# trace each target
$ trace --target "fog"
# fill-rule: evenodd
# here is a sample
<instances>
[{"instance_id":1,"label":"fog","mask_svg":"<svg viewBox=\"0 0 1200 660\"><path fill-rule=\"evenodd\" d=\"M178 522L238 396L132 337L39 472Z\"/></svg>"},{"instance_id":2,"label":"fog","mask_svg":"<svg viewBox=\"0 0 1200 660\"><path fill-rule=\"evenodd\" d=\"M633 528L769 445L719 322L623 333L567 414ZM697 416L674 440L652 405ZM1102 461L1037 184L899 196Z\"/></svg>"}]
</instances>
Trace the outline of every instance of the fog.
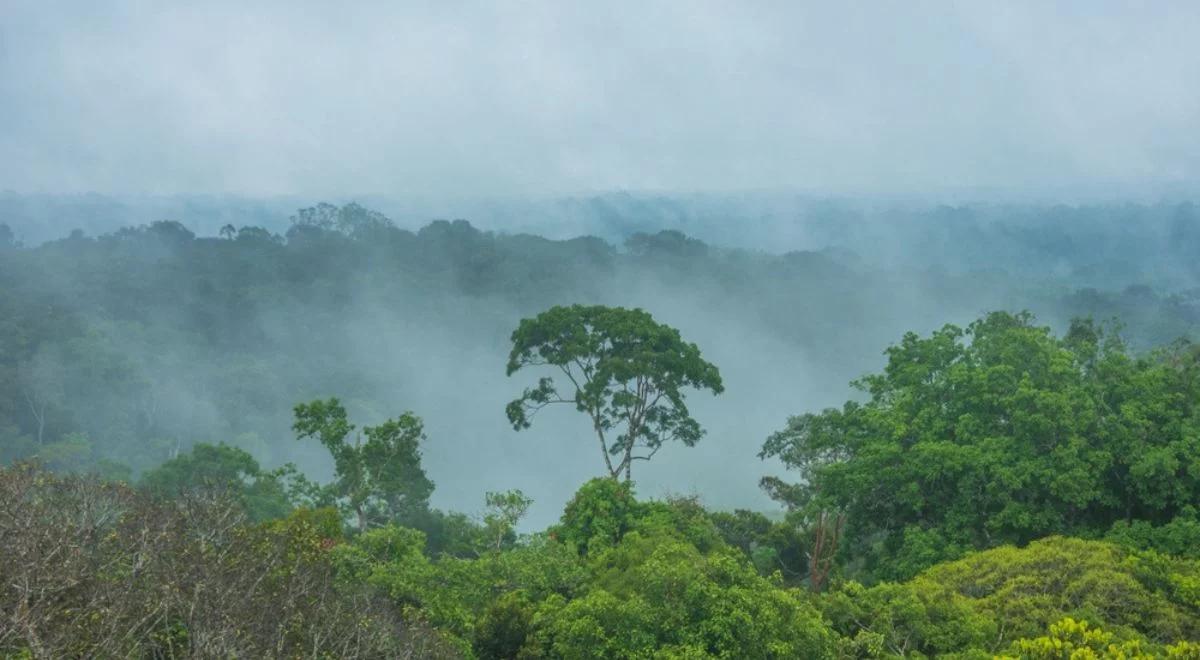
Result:
<instances>
[{"instance_id":1,"label":"fog","mask_svg":"<svg viewBox=\"0 0 1200 660\"><path fill-rule=\"evenodd\" d=\"M848 381L882 366L884 349L905 333L970 322L992 309L1029 310L1060 331L1072 316L1118 317L1139 352L1196 332L1200 319L1200 43L1200 6L1194 3L1002 3L610 3L603 7L549 3L267 3L9 2L0 11L0 427L0 457L10 461L65 438L88 437L90 458L126 462L136 475L200 441L237 443L269 467L293 460L315 477L328 478L331 463L320 447L296 443L288 429L291 405L318 397L342 396L360 426L413 410L427 422L426 462L439 507L475 513L486 491L520 487L537 502L525 524L535 530L555 519L569 495L601 466L585 420L572 410L546 410L529 431L512 431L503 409L537 374L503 375L509 334L520 320L555 304L590 303L643 307L696 343L725 376L726 394L688 399L708 435L694 449L670 445L634 476L645 495L696 494L712 507L770 509L757 480L779 468L756 458L764 439L793 415L836 405L855 395ZM370 238L331 230L308 237L293 233L296 210L322 202L361 204L391 219Z\"/></svg>"},{"instance_id":2,"label":"fog","mask_svg":"<svg viewBox=\"0 0 1200 660\"><path fill-rule=\"evenodd\" d=\"M314 478L329 479L330 459L317 443L297 443L288 427L292 405L320 397L341 396L357 424L373 424L411 409L426 421L424 464L435 484L436 507L478 513L485 491L520 488L536 500L527 527L536 530L553 521L579 484L603 469L584 416L565 408L544 410L531 429L515 433L504 418L504 405L541 374L503 375L511 332L520 320L555 304L593 303L645 308L695 342L724 375L726 392L718 397L696 393L688 401L708 434L696 447L668 446L633 475L645 496L697 495L710 507L773 510L757 480L780 469L756 457L765 438L793 415L838 405L855 394L848 382L883 366L883 350L908 331L927 332L950 322L964 325L993 309L1031 310L1060 332L1072 316L1119 317L1134 348L1145 351L1200 329L1195 251L1200 245L1200 213L1189 201L1078 206L1000 205L928 206L764 196L606 196L478 207L479 214L502 227L516 207L524 221L564 240L475 228L464 222L412 223L416 233L392 225L373 235L299 232L276 212L287 200L145 199L8 195L0 201L18 236L60 229L55 240L0 251L1 338L0 448L9 459L37 451L37 437L50 444L81 434L91 442L90 460L116 460L143 471L199 442L226 442L245 448L267 467L293 461ZM178 223L143 221L166 209L183 212L201 234L194 236ZM238 224L236 235L212 236L219 223ZM730 231L722 220L741 218L743 231ZM586 232L612 238L573 238Z\"/></svg>"},{"instance_id":3,"label":"fog","mask_svg":"<svg viewBox=\"0 0 1200 660\"><path fill-rule=\"evenodd\" d=\"M1157 3L1152 10L1135 3L875 3L868 7L841 3L614 3L602 9L558 3L265 3L41 2L8 0L0 31L0 187L22 192L229 193L326 197L372 194L415 196L587 194L612 190L717 191L784 188L823 192L904 194L965 191L1028 195L1097 194L1195 183L1200 160L1200 61L1200 7L1188 2Z\"/></svg>"}]
</instances>

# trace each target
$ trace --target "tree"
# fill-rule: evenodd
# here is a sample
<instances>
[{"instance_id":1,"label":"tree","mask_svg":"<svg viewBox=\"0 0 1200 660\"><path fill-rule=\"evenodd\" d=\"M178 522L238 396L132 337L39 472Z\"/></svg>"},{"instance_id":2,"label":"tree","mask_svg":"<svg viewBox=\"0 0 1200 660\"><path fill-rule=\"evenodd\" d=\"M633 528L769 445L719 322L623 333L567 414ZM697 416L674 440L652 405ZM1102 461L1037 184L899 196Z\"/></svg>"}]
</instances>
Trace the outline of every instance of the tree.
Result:
<instances>
[{"instance_id":1,"label":"tree","mask_svg":"<svg viewBox=\"0 0 1200 660\"><path fill-rule=\"evenodd\" d=\"M1139 641L1127 641L1119 644L1115 643L1114 635L1089 625L1087 621L1078 621L1068 617L1049 626L1048 635L1032 639L1022 639L1014 643L1012 650L1016 656L1003 656L1002 660L1021 658L1025 660L1070 660L1083 659L1106 660L1151 660L1154 656L1148 653Z\"/></svg>"},{"instance_id":2,"label":"tree","mask_svg":"<svg viewBox=\"0 0 1200 660\"><path fill-rule=\"evenodd\" d=\"M47 469L56 472L69 472L82 470L90 466L93 462L92 454L93 450L92 444L84 434L78 433L67 433L56 442L48 443L41 447L35 456L37 461Z\"/></svg>"},{"instance_id":3,"label":"tree","mask_svg":"<svg viewBox=\"0 0 1200 660\"><path fill-rule=\"evenodd\" d=\"M377 426L362 428L366 440L361 446L360 453L371 494L382 506L386 519L395 521L410 518L416 513L428 509L428 501L434 487L421 466L420 442L425 439L422 421L410 412L406 412L397 419L390 419Z\"/></svg>"},{"instance_id":4,"label":"tree","mask_svg":"<svg viewBox=\"0 0 1200 660\"><path fill-rule=\"evenodd\" d=\"M61 407L65 396L64 384L67 380L64 365L60 356L44 351L37 353L29 363L18 363L17 368L16 379L26 407L33 419L37 444L44 445L49 414L57 407Z\"/></svg>"},{"instance_id":5,"label":"tree","mask_svg":"<svg viewBox=\"0 0 1200 660\"><path fill-rule=\"evenodd\" d=\"M10 227L6 224L0 222L0 250L14 249L21 246L17 239Z\"/></svg>"},{"instance_id":6,"label":"tree","mask_svg":"<svg viewBox=\"0 0 1200 660\"><path fill-rule=\"evenodd\" d=\"M619 542L624 535L634 528L641 508L633 493L633 485L608 478L599 477L591 480L582 485L566 506L559 525L552 532L555 538L582 555L587 554L590 548L612 546Z\"/></svg>"},{"instance_id":7,"label":"tree","mask_svg":"<svg viewBox=\"0 0 1200 660\"><path fill-rule=\"evenodd\" d=\"M652 235L641 232L632 234L624 243L629 253L637 257L660 259L696 259L704 257L708 251L708 246L703 242L697 239L689 237L677 230L664 230Z\"/></svg>"},{"instance_id":8,"label":"tree","mask_svg":"<svg viewBox=\"0 0 1200 660\"><path fill-rule=\"evenodd\" d=\"M78 475L56 475L22 465L0 469L0 600L0 658L356 657L389 658L460 658L439 633L405 615L397 605L369 585L343 579L334 560L342 541L340 517L335 510L298 510L286 518L261 525L249 524L240 506L226 494L191 491L168 503L125 486Z\"/></svg>"},{"instance_id":9,"label":"tree","mask_svg":"<svg viewBox=\"0 0 1200 660\"><path fill-rule=\"evenodd\" d=\"M704 554L688 543L670 536L631 533L618 544L587 560L590 575L589 588L571 600L553 594L540 603L520 657L611 658L835 658L834 638L803 592L784 588L757 573L737 549L719 548Z\"/></svg>"},{"instance_id":10,"label":"tree","mask_svg":"<svg viewBox=\"0 0 1200 660\"><path fill-rule=\"evenodd\" d=\"M759 512L739 509L732 512L718 511L711 512L709 516L724 542L743 551L751 560L762 575L769 576L777 572L790 583L798 582L807 576L811 557L808 548L809 544L800 527L789 520L791 514L783 520L776 521Z\"/></svg>"},{"instance_id":11,"label":"tree","mask_svg":"<svg viewBox=\"0 0 1200 660\"><path fill-rule=\"evenodd\" d=\"M531 319L523 319L512 335L513 346L507 366L508 376L523 368L545 366L557 369L570 384L561 392L550 377L544 377L507 406L507 417L516 430L528 428L535 413L552 404L571 404L590 417L609 475L616 480L623 473L629 482L634 460L650 460L667 441L679 441L691 447L703 436L703 430L685 406L684 387L711 390L715 395L724 391L718 368L702 358L697 345L683 341L677 329L655 321L647 311L616 307L575 305L553 307Z\"/></svg>"},{"instance_id":12,"label":"tree","mask_svg":"<svg viewBox=\"0 0 1200 660\"><path fill-rule=\"evenodd\" d=\"M153 221L146 229L146 234L157 238L165 244L176 247L190 243L196 235L180 222L169 220Z\"/></svg>"},{"instance_id":13,"label":"tree","mask_svg":"<svg viewBox=\"0 0 1200 660\"><path fill-rule=\"evenodd\" d=\"M532 502L521 490L515 489L503 492L488 492L485 497L487 512L484 517L484 524L488 533L489 543L495 552L500 552L506 540L513 536L516 525L523 518Z\"/></svg>"},{"instance_id":14,"label":"tree","mask_svg":"<svg viewBox=\"0 0 1200 660\"><path fill-rule=\"evenodd\" d=\"M300 439L316 438L330 453L334 461L336 481L328 487L328 493L353 513L359 531L365 531L372 521L393 522L414 516L428 508L428 499L434 487L421 466L419 444L424 438L422 421L410 412L374 427L364 427L361 434L355 434L352 443L347 439L356 427L349 423L345 409L336 398L296 405L294 429Z\"/></svg>"},{"instance_id":15,"label":"tree","mask_svg":"<svg viewBox=\"0 0 1200 660\"><path fill-rule=\"evenodd\" d=\"M284 240L277 235L273 234L264 228L255 226L243 226L237 231L236 240L243 243L270 244L281 244Z\"/></svg>"},{"instance_id":16,"label":"tree","mask_svg":"<svg viewBox=\"0 0 1200 660\"><path fill-rule=\"evenodd\" d=\"M869 588L847 581L818 598L823 615L832 627L847 640L869 636L892 657L944 657L974 649L991 652L986 657L1005 650L1017 640L1038 637L1062 618L1086 619L1091 624L1156 643L1195 638L1200 631L1200 610L1196 610L1197 598L1192 588L1200 566L1196 562L1151 554L1130 556L1125 550L1109 543L1051 536L1020 548L1008 546L973 553L958 561L939 563L904 583L885 582Z\"/></svg>"},{"instance_id":17,"label":"tree","mask_svg":"<svg viewBox=\"0 0 1200 660\"><path fill-rule=\"evenodd\" d=\"M1134 359L1118 338L1087 322L1076 322L1062 339L1028 315L996 312L962 328L950 325L922 338L911 332L888 350L885 370L855 383L870 399L847 402L842 408L794 417L765 443L761 456L778 458L800 473L799 484L779 493L818 520L820 511L845 514L845 534L838 541L878 579L904 579L937 562L956 558L973 549L1024 543L1051 534L1101 535L1120 520L1167 524L1200 498L1199 438L1194 431L1200 383L1195 353L1177 352Z\"/></svg>"},{"instance_id":18,"label":"tree","mask_svg":"<svg viewBox=\"0 0 1200 660\"><path fill-rule=\"evenodd\" d=\"M301 209L291 218L292 226L301 230L314 229L325 232L336 231L352 238L366 240L382 236L386 231L394 226L393 222L383 214L363 207L356 203L351 203L341 207L323 202L315 206Z\"/></svg>"},{"instance_id":19,"label":"tree","mask_svg":"<svg viewBox=\"0 0 1200 660\"><path fill-rule=\"evenodd\" d=\"M231 495L244 506L247 514L253 520L260 521L284 517L293 509L284 479L292 471L287 467L274 471L264 471L253 457L242 449L224 444L214 445L202 443L193 446L191 451L171 459L154 469L148 471L142 476L140 484L144 490L160 496L175 497L190 493L218 492Z\"/></svg>"},{"instance_id":20,"label":"tree","mask_svg":"<svg viewBox=\"0 0 1200 660\"><path fill-rule=\"evenodd\" d=\"M814 592L820 593L828 583L831 575L836 568L846 517L844 510L821 499L815 491L771 477L765 477L760 480L760 485L769 496L786 507L787 515L783 524L790 527L806 540L804 552L809 588Z\"/></svg>"}]
</instances>

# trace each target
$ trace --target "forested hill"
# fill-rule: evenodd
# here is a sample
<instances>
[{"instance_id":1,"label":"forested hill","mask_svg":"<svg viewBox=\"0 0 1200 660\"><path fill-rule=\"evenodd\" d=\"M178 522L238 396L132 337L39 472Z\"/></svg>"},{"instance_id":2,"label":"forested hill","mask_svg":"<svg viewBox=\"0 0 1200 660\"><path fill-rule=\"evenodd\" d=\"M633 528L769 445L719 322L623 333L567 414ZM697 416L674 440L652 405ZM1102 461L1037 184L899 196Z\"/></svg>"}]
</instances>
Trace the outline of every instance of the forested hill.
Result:
<instances>
[{"instance_id":1,"label":"forested hill","mask_svg":"<svg viewBox=\"0 0 1200 660\"><path fill-rule=\"evenodd\" d=\"M594 467L582 449L560 439L587 431L568 415L548 416L544 425L517 438L503 420L503 405L515 387L503 374L509 334L518 320L555 304L592 303L645 307L695 340L723 370L728 392L718 400L696 399L694 409L710 433L694 450L674 452L646 469L639 481L647 492L702 492L711 504L753 506L766 502L754 484L762 469L755 448L790 415L838 403L850 394L847 382L881 365L881 350L907 330L929 331L948 321L964 323L991 309L1030 310L1057 329L1076 316L1119 319L1134 351L1193 335L1200 320L1200 294L1134 278L1108 289L1080 288L1075 277L1053 275L1054 268L968 269L870 258L886 245L855 252L842 247L786 252L724 248L671 230L633 233L619 244L589 236L563 240L479 230L466 221L436 221L409 232L379 213L353 205L302 209L281 233L228 217L216 236L200 237L178 222L161 221L91 237L80 232L24 248L13 233L0 226L0 445L5 462L35 453L63 466L101 465L115 474L144 471L200 442L222 441L243 447L268 466L292 460L316 475L330 469L322 453L291 441L290 412L293 403L338 393L362 419L379 420L399 410L417 410L427 422L426 464L438 488L433 499L454 509L473 507L484 490L532 483L535 523L545 522ZM1139 241L1150 246L1165 226L1186 247L1194 213L1189 206L1161 207ZM987 236L959 244L964 253L989 248ZM1022 259L1033 265L1041 258L1035 249ZM1138 229L1124 226L1108 242Z\"/></svg>"},{"instance_id":2,"label":"forested hill","mask_svg":"<svg viewBox=\"0 0 1200 660\"><path fill-rule=\"evenodd\" d=\"M1193 286L1200 274L1194 256L1200 248L1200 209L1184 195L1155 201L1088 201L1071 204L1006 201L983 202L872 197L830 197L778 192L681 194L616 192L573 197L497 198L463 196L437 199L375 197L359 200L364 206L384 212L400 227L416 231L431 218L469 218L474 226L486 230L529 233L556 239L592 234L618 246L633 233L675 230L717 246L777 252L837 248L851 251L874 265L915 267L935 266L952 272L997 269L1016 274L1053 277L1076 287L1120 288L1135 282L1175 289ZM0 223L7 223L17 239L31 246L59 238L76 227L92 237L163 219L177 220L200 236L216 236L223 225L257 226L273 233L286 234L295 210L315 202L299 197L46 195L0 192Z\"/></svg>"}]
</instances>

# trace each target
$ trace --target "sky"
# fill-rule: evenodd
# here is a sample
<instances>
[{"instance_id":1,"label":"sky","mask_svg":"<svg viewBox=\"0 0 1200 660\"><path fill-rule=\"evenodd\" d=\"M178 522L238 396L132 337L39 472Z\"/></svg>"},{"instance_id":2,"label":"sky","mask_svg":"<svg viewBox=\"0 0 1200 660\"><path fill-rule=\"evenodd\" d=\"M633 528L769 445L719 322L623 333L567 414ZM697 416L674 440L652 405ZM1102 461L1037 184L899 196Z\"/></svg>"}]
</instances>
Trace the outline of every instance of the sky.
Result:
<instances>
[{"instance_id":1,"label":"sky","mask_svg":"<svg viewBox=\"0 0 1200 660\"><path fill-rule=\"evenodd\" d=\"M1156 185L1200 181L1200 2L1023 2L491 2L185 2L0 0L0 191L136 194L215 193L258 195L559 195L615 190L702 191L781 189L843 193L891 193L951 189L1031 189Z\"/></svg>"}]
</instances>

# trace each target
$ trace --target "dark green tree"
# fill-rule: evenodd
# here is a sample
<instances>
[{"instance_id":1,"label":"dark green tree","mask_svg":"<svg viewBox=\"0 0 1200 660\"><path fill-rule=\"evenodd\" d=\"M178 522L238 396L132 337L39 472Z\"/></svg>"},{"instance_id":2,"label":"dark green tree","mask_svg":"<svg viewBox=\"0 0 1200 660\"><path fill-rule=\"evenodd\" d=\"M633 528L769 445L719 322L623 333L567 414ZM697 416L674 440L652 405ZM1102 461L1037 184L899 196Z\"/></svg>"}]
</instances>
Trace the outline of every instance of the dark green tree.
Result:
<instances>
[{"instance_id":1,"label":"dark green tree","mask_svg":"<svg viewBox=\"0 0 1200 660\"><path fill-rule=\"evenodd\" d=\"M251 519L259 521L285 517L292 508L284 480L287 470L271 472L264 471L253 457L242 449L224 444L215 445L202 443L194 446L191 451L180 455L145 473L139 482L143 489L160 496L172 497L199 492L228 492L240 501Z\"/></svg>"},{"instance_id":2,"label":"dark green tree","mask_svg":"<svg viewBox=\"0 0 1200 660\"><path fill-rule=\"evenodd\" d=\"M911 333L889 349L886 369L857 383L869 400L790 419L786 428L768 438L761 456L778 458L801 475L793 487L774 479L763 480L771 493L813 521L845 520L844 546L880 578L905 578L938 561L953 559L969 551L1008 543L1023 544L1051 533L1102 535L1117 521L1145 520L1158 525L1170 522L1200 497L1200 441L1197 437L1197 363L1194 351L1177 350L1140 358L1131 357L1117 338L1088 322L1078 322L1060 339L1027 314L992 313L964 329L950 325L923 338Z\"/></svg>"},{"instance_id":3,"label":"dark green tree","mask_svg":"<svg viewBox=\"0 0 1200 660\"><path fill-rule=\"evenodd\" d=\"M300 439L316 438L329 452L334 461L336 481L327 488L327 493L353 514L359 531L364 531L370 525L412 519L428 509L428 499L434 487L421 466L420 443L424 438L422 421L410 412L374 427L363 427L361 434L354 433L355 426L349 422L345 409L336 398L296 405L294 429Z\"/></svg>"},{"instance_id":4,"label":"dark green tree","mask_svg":"<svg viewBox=\"0 0 1200 660\"><path fill-rule=\"evenodd\" d=\"M688 387L711 390L715 395L724 391L718 368L703 359L697 345L683 341L677 329L657 322L646 311L616 307L575 305L553 307L530 319L523 319L512 335L512 347L507 367L508 376L525 367L549 367L561 373L567 382L561 390L551 377L544 377L507 406L507 417L516 430L528 428L535 413L552 404L570 404L589 416L610 477L630 480L633 461L651 459L667 441L679 441L691 447L703 436L703 430L687 409L683 390Z\"/></svg>"},{"instance_id":5,"label":"dark green tree","mask_svg":"<svg viewBox=\"0 0 1200 660\"><path fill-rule=\"evenodd\" d=\"M554 538L570 547L580 554L585 556L591 547L610 547L616 544L635 527L642 508L633 493L633 485L600 476L583 484L566 506L560 524L553 529Z\"/></svg>"}]
</instances>

